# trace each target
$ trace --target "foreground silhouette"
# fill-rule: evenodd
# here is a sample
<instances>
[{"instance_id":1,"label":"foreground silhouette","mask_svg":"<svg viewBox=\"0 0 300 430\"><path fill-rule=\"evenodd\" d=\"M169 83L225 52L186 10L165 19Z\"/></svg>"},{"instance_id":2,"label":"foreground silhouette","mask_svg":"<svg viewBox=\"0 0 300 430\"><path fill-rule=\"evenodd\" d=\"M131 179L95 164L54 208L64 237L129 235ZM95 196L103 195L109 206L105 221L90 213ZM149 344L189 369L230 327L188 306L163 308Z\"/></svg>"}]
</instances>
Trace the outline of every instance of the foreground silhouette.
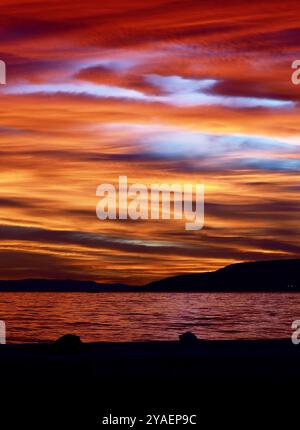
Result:
<instances>
[{"instance_id":1,"label":"foreground silhouette","mask_svg":"<svg viewBox=\"0 0 300 430\"><path fill-rule=\"evenodd\" d=\"M282 422L281 428L292 428L289 424L289 418L297 417L299 398L297 394L300 382L300 346L293 345L291 340L227 341L209 341L199 340L191 333L187 332L180 336L180 341L170 342L94 343L82 343L76 335L65 335L52 344L22 345L0 345L1 387L5 395L2 402L1 419L6 415L12 429L15 423L40 426L45 420L54 428L79 428L90 429L99 428L99 419L108 414L144 417L148 414L175 414L191 413L197 414L199 426L209 423L202 428L224 428L225 424L240 429L245 419L250 428L258 428L256 423L265 424L269 429L271 422Z\"/></svg>"}]
</instances>

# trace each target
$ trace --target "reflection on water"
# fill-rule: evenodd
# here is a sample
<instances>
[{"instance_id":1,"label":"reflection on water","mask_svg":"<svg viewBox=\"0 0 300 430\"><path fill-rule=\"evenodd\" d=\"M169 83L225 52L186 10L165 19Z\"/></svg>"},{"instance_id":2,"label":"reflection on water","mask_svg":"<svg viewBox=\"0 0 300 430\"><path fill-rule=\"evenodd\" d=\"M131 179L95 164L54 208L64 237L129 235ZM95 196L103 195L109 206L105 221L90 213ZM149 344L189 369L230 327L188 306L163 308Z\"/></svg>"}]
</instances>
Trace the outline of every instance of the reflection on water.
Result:
<instances>
[{"instance_id":1,"label":"reflection on water","mask_svg":"<svg viewBox=\"0 0 300 430\"><path fill-rule=\"evenodd\" d=\"M84 341L121 341L154 340L176 340L183 331L192 331L203 339L286 338L291 336L291 325L293 320L300 319L300 294L284 293L246 293L242 294L232 293L105 293L92 294L85 293L0 293L0 319L6 321L7 343L40 342L53 340L66 333L78 333Z\"/></svg>"}]
</instances>

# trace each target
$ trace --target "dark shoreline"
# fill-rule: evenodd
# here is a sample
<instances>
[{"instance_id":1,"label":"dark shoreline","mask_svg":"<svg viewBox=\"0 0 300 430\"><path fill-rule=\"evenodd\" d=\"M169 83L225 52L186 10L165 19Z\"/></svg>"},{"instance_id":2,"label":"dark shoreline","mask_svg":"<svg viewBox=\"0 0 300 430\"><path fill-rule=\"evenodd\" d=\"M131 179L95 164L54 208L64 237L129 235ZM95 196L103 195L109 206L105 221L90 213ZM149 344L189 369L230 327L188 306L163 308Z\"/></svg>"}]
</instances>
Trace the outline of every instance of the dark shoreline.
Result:
<instances>
[{"instance_id":1,"label":"dark shoreline","mask_svg":"<svg viewBox=\"0 0 300 430\"><path fill-rule=\"evenodd\" d=\"M0 367L11 370L7 381L11 384L14 380L18 383L29 378L32 384L37 383L72 383L76 368L76 384L80 382L87 384L113 377L117 374L121 378L130 378L134 379L140 377L180 378L184 379L188 377L199 378L247 378L250 374L261 382L265 379L273 383L292 383L290 377L293 373L293 380L297 377L300 383L300 345L294 345L290 339L278 340L207 340L189 344L173 341L128 342L120 343L108 342L84 343L74 348L59 348L54 344L43 343L39 344L14 344L0 345ZM2 380L4 384L7 373Z\"/></svg>"},{"instance_id":2,"label":"dark shoreline","mask_svg":"<svg viewBox=\"0 0 300 430\"><path fill-rule=\"evenodd\" d=\"M11 345L0 345L1 386L5 395L5 413L9 414L9 422L34 423L51 422L56 430L62 422L68 427L81 421L83 428L99 428L99 419L106 414L142 416L146 414L193 413L199 417L199 428L210 428L214 424L220 425L237 423L240 428L244 428L244 419L255 427L263 421L267 424L282 418L286 429L288 420L298 409L298 389L300 382L300 345L294 346L290 339L281 340L217 341L200 341L194 344L175 342L95 343L82 344L79 348L62 350L51 344Z\"/></svg>"}]
</instances>

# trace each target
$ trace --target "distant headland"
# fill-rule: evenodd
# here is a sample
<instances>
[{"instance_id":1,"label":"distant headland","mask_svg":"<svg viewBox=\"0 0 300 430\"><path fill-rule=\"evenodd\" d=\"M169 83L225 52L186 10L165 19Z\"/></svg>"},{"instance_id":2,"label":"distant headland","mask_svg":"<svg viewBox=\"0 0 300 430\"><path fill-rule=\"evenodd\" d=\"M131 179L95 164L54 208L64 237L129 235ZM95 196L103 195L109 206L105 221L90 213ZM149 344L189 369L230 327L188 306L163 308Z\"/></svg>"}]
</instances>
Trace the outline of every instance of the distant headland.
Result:
<instances>
[{"instance_id":1,"label":"distant headland","mask_svg":"<svg viewBox=\"0 0 300 430\"><path fill-rule=\"evenodd\" d=\"M4 280L0 281L0 292L87 292L91 293L110 292L228 292L300 292L300 259L288 259L284 260L279 260L239 263L230 265L213 272L208 272L179 275L152 282L142 286L135 286L123 284L111 284L88 281L70 280L44 279Z\"/></svg>"}]
</instances>

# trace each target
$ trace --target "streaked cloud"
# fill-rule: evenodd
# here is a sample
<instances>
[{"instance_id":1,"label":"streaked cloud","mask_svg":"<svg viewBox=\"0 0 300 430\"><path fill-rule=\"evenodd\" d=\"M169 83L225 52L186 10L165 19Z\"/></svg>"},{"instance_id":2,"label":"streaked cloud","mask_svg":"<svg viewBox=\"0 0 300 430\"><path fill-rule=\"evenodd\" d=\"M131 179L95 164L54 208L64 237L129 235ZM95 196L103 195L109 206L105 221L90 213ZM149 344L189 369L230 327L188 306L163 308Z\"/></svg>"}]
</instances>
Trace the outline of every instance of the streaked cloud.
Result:
<instances>
[{"instance_id":1,"label":"streaked cloud","mask_svg":"<svg viewBox=\"0 0 300 430\"><path fill-rule=\"evenodd\" d=\"M0 138L0 226L2 277L63 277L139 283L177 273L211 270L236 261L277 258L299 257L299 203L300 92L290 82L291 64L299 54L298 38L300 5L297 0L260 2L218 0L213 7L209 2L156 0L146 3L114 0L104 7L97 0L86 0L84 9L81 0L54 0L47 3L16 0L1 0L2 25L0 58L7 62L7 85L0 88L1 105ZM175 222L100 222L95 216L96 186L103 182L116 183L120 174L127 175L130 182L204 183L206 190L206 227L196 234L187 232Z\"/></svg>"},{"instance_id":2,"label":"streaked cloud","mask_svg":"<svg viewBox=\"0 0 300 430\"><path fill-rule=\"evenodd\" d=\"M219 96L207 93L215 85L216 81L210 79L198 80L185 79L178 76L163 77L157 76L146 76L146 82L158 87L168 95L149 95L137 90L107 85L103 85L84 82L68 82L60 83L26 84L16 85L6 90L7 94L25 95L42 94L46 95L51 94L59 94L82 95L103 98L124 98L151 103L162 103L169 104L181 107L192 106L219 105L234 108L251 108L255 107L272 108L292 108L295 104L291 101L262 98L249 97Z\"/></svg>"}]
</instances>

